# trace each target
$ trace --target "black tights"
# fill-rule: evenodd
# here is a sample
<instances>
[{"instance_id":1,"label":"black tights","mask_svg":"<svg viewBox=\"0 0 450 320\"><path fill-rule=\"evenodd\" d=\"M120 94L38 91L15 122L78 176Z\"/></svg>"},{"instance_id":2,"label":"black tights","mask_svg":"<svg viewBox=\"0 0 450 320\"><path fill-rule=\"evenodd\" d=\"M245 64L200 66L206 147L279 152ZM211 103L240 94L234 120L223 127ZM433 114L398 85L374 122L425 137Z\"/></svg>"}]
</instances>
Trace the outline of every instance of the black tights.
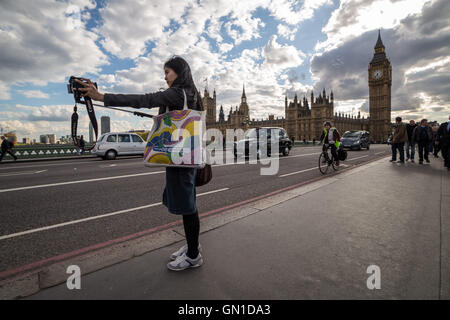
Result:
<instances>
[{"instance_id":1,"label":"black tights","mask_svg":"<svg viewBox=\"0 0 450 320\"><path fill-rule=\"evenodd\" d=\"M200 221L199 220L198 212L188 215L183 215L183 222L188 248L187 256L192 259L194 259L198 256L199 252L198 250L199 242Z\"/></svg>"}]
</instances>

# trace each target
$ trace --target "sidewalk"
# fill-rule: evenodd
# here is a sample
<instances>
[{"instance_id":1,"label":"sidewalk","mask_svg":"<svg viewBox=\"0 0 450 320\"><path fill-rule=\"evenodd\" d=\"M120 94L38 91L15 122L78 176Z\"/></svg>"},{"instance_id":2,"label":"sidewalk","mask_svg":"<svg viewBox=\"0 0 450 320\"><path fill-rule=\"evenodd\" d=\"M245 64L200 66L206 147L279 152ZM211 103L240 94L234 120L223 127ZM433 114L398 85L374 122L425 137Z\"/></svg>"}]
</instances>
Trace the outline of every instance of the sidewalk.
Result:
<instances>
[{"instance_id":1,"label":"sidewalk","mask_svg":"<svg viewBox=\"0 0 450 320\"><path fill-rule=\"evenodd\" d=\"M204 265L199 268L178 272L169 271L166 267L169 255L184 243L178 242L81 277L81 290L68 290L65 283L39 292L28 299L341 299L450 299L450 291L450 173L442 167L441 160L432 159L431 165L405 164L392 164L386 158L342 173L245 206L246 216L214 228L206 221L214 216L202 219L200 240L203 247ZM381 271L381 290L369 290L366 285L369 275L366 271L369 265L378 265Z\"/></svg>"}]
</instances>

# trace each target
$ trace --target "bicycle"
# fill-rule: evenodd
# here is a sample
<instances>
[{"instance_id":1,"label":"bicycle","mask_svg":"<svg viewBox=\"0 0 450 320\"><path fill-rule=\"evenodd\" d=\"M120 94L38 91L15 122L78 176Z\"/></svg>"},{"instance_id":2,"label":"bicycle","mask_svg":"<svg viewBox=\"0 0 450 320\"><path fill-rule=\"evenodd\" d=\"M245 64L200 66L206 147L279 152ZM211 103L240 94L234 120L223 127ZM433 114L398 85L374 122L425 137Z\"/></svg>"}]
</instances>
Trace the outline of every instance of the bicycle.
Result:
<instances>
[{"instance_id":1,"label":"bicycle","mask_svg":"<svg viewBox=\"0 0 450 320\"><path fill-rule=\"evenodd\" d=\"M332 167L335 172L337 169L336 162L331 154L330 145L328 144L324 144L323 146L323 150L319 157L319 164L318 162L319 167L319 171L323 174L325 174L330 166Z\"/></svg>"}]
</instances>

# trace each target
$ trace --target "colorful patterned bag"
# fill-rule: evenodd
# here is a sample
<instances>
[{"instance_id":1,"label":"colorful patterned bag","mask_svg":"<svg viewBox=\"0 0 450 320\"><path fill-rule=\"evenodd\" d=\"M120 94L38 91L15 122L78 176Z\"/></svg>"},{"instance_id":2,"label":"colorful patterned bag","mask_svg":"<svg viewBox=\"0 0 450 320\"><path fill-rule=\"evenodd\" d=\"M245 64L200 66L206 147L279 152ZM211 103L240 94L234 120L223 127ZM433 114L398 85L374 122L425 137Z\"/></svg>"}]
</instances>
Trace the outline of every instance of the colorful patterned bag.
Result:
<instances>
[{"instance_id":1,"label":"colorful patterned bag","mask_svg":"<svg viewBox=\"0 0 450 320\"><path fill-rule=\"evenodd\" d=\"M205 119L206 111L199 111L187 108L187 101L185 93L183 89L184 97L184 103L183 110L175 110L153 117L154 122L153 127L149 134L144 154L144 164L149 167L160 166L182 167L203 168L206 163L206 143L203 138L203 133L206 127Z\"/></svg>"}]
</instances>

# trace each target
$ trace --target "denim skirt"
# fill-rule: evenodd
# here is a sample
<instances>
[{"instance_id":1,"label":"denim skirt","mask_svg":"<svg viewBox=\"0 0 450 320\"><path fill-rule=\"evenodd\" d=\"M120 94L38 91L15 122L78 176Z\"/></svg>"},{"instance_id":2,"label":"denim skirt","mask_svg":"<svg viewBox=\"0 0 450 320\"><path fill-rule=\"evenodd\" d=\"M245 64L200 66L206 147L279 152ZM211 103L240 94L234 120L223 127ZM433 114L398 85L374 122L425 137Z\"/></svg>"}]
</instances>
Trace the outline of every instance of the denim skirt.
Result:
<instances>
[{"instance_id":1,"label":"denim skirt","mask_svg":"<svg viewBox=\"0 0 450 320\"><path fill-rule=\"evenodd\" d=\"M195 185L197 169L196 168L166 167L166 185L163 194L163 203L168 209L170 213L181 215L195 214L197 212L196 201L196 192Z\"/></svg>"}]
</instances>

